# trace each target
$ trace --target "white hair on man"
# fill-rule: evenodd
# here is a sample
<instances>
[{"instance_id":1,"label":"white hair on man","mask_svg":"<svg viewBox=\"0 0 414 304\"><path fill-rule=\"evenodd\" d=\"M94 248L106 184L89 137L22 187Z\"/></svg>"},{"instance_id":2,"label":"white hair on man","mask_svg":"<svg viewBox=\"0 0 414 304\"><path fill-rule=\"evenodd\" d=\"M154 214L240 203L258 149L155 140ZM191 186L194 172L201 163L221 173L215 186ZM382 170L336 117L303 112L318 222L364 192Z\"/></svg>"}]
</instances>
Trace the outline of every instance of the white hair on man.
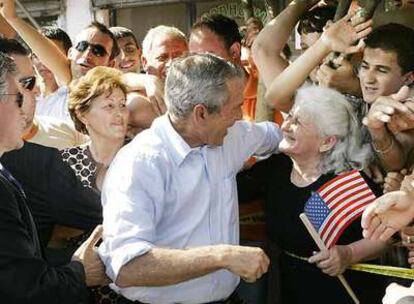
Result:
<instances>
[{"instance_id":1,"label":"white hair on man","mask_svg":"<svg viewBox=\"0 0 414 304\"><path fill-rule=\"evenodd\" d=\"M295 106L300 106L303 111L310 116L317 127L321 136L334 136L337 141L333 148L323 153L321 161L321 173L333 172L338 173L353 169L362 170L368 165L373 156L373 153L370 145L363 142L362 129L364 127L358 119L352 106L341 93L329 88L318 86L306 86L298 90L295 100Z\"/></svg>"},{"instance_id":2,"label":"white hair on man","mask_svg":"<svg viewBox=\"0 0 414 304\"><path fill-rule=\"evenodd\" d=\"M195 54L174 60L167 77L165 87L167 108L170 114L179 119L185 119L192 111L197 104L203 104L210 113L214 113L219 112L221 108L229 98L230 94L227 84L228 81L234 78L244 78L244 73L241 68L212 54Z\"/></svg>"},{"instance_id":3,"label":"white hair on man","mask_svg":"<svg viewBox=\"0 0 414 304\"><path fill-rule=\"evenodd\" d=\"M171 26L160 25L150 29L147 33L142 43L142 48L143 56L147 58L150 54L154 41L160 40L163 37L168 37L174 39L181 40L187 44L187 40L185 35L182 31L175 27Z\"/></svg>"}]
</instances>

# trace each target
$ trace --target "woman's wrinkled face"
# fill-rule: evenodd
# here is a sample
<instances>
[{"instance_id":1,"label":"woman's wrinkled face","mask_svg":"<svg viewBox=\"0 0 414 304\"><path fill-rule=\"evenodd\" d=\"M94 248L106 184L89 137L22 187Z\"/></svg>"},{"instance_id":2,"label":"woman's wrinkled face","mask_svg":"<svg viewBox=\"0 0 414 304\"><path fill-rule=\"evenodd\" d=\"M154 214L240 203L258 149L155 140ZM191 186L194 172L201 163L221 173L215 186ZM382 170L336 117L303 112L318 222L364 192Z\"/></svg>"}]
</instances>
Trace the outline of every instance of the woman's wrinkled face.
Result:
<instances>
[{"instance_id":1,"label":"woman's wrinkled face","mask_svg":"<svg viewBox=\"0 0 414 304\"><path fill-rule=\"evenodd\" d=\"M315 155L320 154L320 146L324 138L321 136L312 116L308 113L299 105L298 106L294 106L284 121L281 127L283 135L283 138L279 146L280 151L290 156L310 157Z\"/></svg>"},{"instance_id":2,"label":"woman's wrinkled face","mask_svg":"<svg viewBox=\"0 0 414 304\"><path fill-rule=\"evenodd\" d=\"M84 113L82 113L80 119L85 125L90 136L101 136L101 137L113 140L119 140L124 139L126 134L129 114L129 112L126 106L126 98L124 93L121 89L117 88L109 94L103 94L95 98L94 98L88 111Z\"/></svg>"}]
</instances>

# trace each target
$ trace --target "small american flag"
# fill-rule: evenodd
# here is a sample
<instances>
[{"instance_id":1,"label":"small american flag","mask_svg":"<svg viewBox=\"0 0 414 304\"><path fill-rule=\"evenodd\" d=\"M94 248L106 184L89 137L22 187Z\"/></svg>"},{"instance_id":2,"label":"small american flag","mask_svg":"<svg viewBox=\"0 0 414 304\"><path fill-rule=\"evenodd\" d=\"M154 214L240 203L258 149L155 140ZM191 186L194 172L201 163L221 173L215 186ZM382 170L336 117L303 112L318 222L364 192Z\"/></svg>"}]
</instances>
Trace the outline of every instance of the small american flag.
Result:
<instances>
[{"instance_id":1,"label":"small american flag","mask_svg":"<svg viewBox=\"0 0 414 304\"><path fill-rule=\"evenodd\" d=\"M314 192L305 205L304 211L309 220L318 232L322 240L328 249L336 244L336 242L343 232L354 220L360 216L364 210L376 197L363 178L357 170L354 170L338 176L326 183L315 192Z\"/></svg>"}]
</instances>

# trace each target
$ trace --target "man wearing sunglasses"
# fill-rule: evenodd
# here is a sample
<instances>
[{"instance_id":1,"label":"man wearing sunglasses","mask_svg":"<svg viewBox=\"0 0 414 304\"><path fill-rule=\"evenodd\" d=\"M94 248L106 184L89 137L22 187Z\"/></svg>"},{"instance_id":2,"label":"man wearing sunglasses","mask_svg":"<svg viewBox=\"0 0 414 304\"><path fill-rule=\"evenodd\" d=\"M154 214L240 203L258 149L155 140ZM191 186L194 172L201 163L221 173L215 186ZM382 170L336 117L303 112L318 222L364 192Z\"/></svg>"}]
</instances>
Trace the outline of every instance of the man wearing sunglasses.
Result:
<instances>
[{"instance_id":1,"label":"man wearing sunglasses","mask_svg":"<svg viewBox=\"0 0 414 304\"><path fill-rule=\"evenodd\" d=\"M119 48L114 36L105 25L97 22L93 22L78 34L75 40L74 47L70 48L68 54L63 54L60 50L54 43L39 32L16 15L14 0L0 0L1 13L10 25L17 31L20 36L28 45L41 62L55 75L58 85L65 88L55 93L59 95L56 101L56 107L64 108L65 112L63 116L59 116L54 113L53 116L71 122L67 107L68 86L71 81L84 75L91 69L97 66L114 66L116 57L119 53Z\"/></svg>"},{"instance_id":2,"label":"man wearing sunglasses","mask_svg":"<svg viewBox=\"0 0 414 304\"><path fill-rule=\"evenodd\" d=\"M75 130L71 119L70 123L51 117L39 116L36 111L37 103L35 99L39 92L36 82L36 78L31 59L28 50L23 47L17 40L11 39L4 39L0 38L0 51L6 54L12 58L17 67L17 74L18 84L24 96L24 104L22 108L26 116L26 129L22 139L35 143L60 149L78 145L87 141L88 137L83 135ZM66 110L62 105L59 109L56 105L54 113L59 113L63 116Z\"/></svg>"},{"instance_id":3,"label":"man wearing sunglasses","mask_svg":"<svg viewBox=\"0 0 414 304\"><path fill-rule=\"evenodd\" d=\"M77 251L69 264L59 267L50 267L43 258L37 233L27 202L26 196L19 183L4 166L0 163L0 237L2 244L0 248L0 298L6 303L88 303L88 297L86 286L97 285L107 282L103 266L94 250L94 246L100 237L100 228L94 231L93 236L84 243ZM17 82L15 73L16 67L12 59L0 52L0 157L6 152L22 148L23 144L21 136L26 125L24 113L22 109L21 87Z\"/></svg>"},{"instance_id":4,"label":"man wearing sunglasses","mask_svg":"<svg viewBox=\"0 0 414 304\"><path fill-rule=\"evenodd\" d=\"M24 102L22 109L25 114L26 120L26 132L30 129L33 121L36 103L35 98L40 93L36 85L36 78L31 59L28 57L29 53L18 41L11 39L0 39L0 52L7 54L11 57L18 68L17 75L19 89L20 89L24 97Z\"/></svg>"},{"instance_id":5,"label":"man wearing sunglasses","mask_svg":"<svg viewBox=\"0 0 414 304\"><path fill-rule=\"evenodd\" d=\"M116 40L114 36L105 25L97 22L93 22L78 34L75 40L74 47L70 48L67 56L62 53L56 45L16 15L15 5L14 0L0 0L1 8L1 13L8 22L18 33L29 46L36 55L54 74L60 86L69 84L72 80L80 77L95 66L113 66L115 62L114 60L119 53L119 49Z\"/></svg>"}]
</instances>

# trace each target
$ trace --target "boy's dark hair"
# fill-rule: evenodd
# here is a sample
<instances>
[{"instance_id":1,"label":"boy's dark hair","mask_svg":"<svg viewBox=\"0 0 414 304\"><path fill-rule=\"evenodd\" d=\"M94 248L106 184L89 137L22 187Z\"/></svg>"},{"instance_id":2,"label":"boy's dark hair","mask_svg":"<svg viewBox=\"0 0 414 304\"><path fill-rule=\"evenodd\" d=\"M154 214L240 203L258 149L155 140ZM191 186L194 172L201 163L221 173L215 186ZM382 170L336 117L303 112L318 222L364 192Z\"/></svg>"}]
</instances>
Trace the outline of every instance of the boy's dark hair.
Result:
<instances>
[{"instance_id":1,"label":"boy's dark hair","mask_svg":"<svg viewBox=\"0 0 414 304\"><path fill-rule=\"evenodd\" d=\"M389 23L376 28L369 34L365 40L366 47L375 49L378 48L388 52L394 52L397 57L397 61L404 74L408 72L414 71L414 30L401 24Z\"/></svg>"},{"instance_id":2,"label":"boy's dark hair","mask_svg":"<svg viewBox=\"0 0 414 304\"><path fill-rule=\"evenodd\" d=\"M101 32L102 33L110 37L113 43L112 49L110 55L110 59L114 59L115 58L119 55L120 51L117 41L113 33L103 24L99 22L95 21L94 21L85 28L85 29L94 28Z\"/></svg>"},{"instance_id":3,"label":"boy's dark hair","mask_svg":"<svg viewBox=\"0 0 414 304\"><path fill-rule=\"evenodd\" d=\"M307 34L316 32L318 33L322 33L323 29L326 24L328 20L333 20L336 12L336 8L331 6L324 6L322 7L317 7L308 12L300 19L297 31L300 34Z\"/></svg>"},{"instance_id":4,"label":"boy's dark hair","mask_svg":"<svg viewBox=\"0 0 414 304\"><path fill-rule=\"evenodd\" d=\"M46 26L41 28L40 32L46 37L50 39L55 40L62 42L64 49L66 54L72 46L72 42L70 38L66 32L62 29L56 26Z\"/></svg>"},{"instance_id":5,"label":"boy's dark hair","mask_svg":"<svg viewBox=\"0 0 414 304\"><path fill-rule=\"evenodd\" d=\"M30 52L25 46L15 39L0 38L0 52L10 56L10 55L14 54L18 55L27 56L31 53Z\"/></svg>"},{"instance_id":6,"label":"boy's dark hair","mask_svg":"<svg viewBox=\"0 0 414 304\"><path fill-rule=\"evenodd\" d=\"M196 29L206 28L213 32L221 38L228 49L236 42L241 43L242 38L241 37L237 23L232 19L223 15L219 14L214 14L210 15L204 15L192 26L191 31L198 30Z\"/></svg>"},{"instance_id":7,"label":"boy's dark hair","mask_svg":"<svg viewBox=\"0 0 414 304\"><path fill-rule=\"evenodd\" d=\"M132 30L129 29L124 27L118 26L113 26L115 27L110 27L109 29L113 34L116 39L131 37L135 43L137 48L140 48L140 45L137 40Z\"/></svg>"}]
</instances>

